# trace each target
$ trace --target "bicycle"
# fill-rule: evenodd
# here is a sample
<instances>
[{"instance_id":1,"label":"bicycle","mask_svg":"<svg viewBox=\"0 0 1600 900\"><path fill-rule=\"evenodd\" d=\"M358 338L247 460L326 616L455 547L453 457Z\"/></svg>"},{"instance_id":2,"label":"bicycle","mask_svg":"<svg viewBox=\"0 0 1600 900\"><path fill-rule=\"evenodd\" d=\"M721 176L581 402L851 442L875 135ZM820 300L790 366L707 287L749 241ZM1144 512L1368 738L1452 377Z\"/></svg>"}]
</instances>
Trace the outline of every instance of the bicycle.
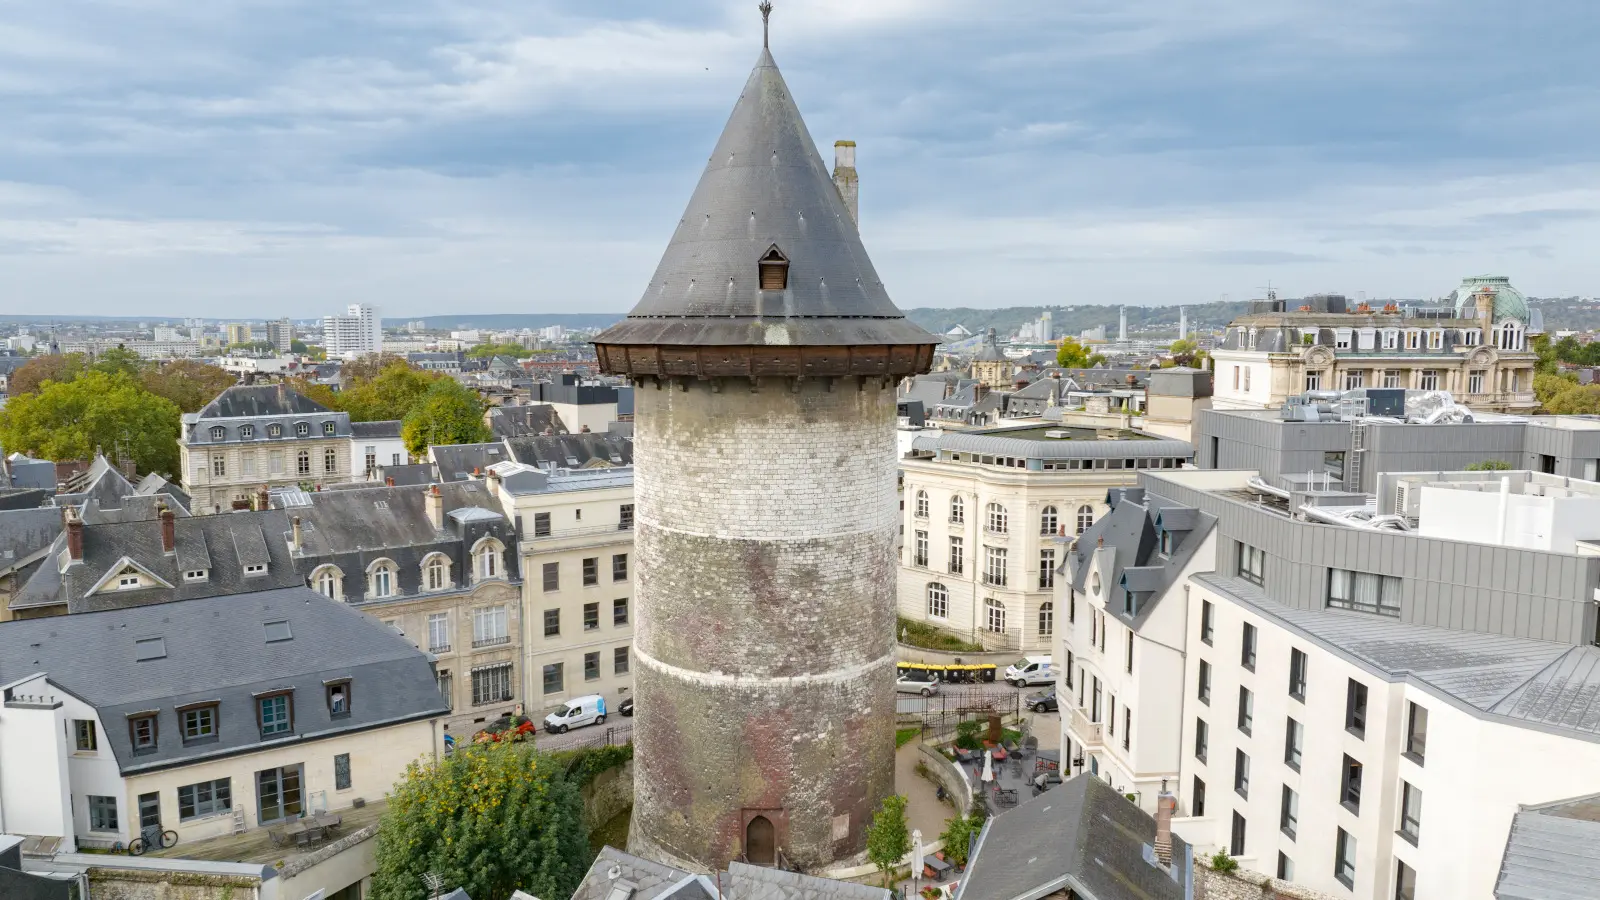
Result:
<instances>
[{"instance_id":1,"label":"bicycle","mask_svg":"<svg viewBox=\"0 0 1600 900\"><path fill-rule=\"evenodd\" d=\"M129 843L127 852L131 855L138 856L152 849L171 849L178 841L178 834L172 830L162 831L157 835L152 828L151 833L155 839L150 839L142 835Z\"/></svg>"}]
</instances>

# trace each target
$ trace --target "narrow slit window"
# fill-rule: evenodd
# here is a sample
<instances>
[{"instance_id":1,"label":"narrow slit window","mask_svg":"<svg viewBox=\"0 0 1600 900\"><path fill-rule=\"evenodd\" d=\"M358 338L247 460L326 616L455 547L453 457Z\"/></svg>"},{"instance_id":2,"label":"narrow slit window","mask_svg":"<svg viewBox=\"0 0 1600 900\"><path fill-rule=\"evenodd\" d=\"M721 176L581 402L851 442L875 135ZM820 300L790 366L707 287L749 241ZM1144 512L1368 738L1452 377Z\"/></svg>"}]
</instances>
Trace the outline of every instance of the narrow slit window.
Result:
<instances>
[{"instance_id":1,"label":"narrow slit window","mask_svg":"<svg viewBox=\"0 0 1600 900\"><path fill-rule=\"evenodd\" d=\"M787 286L788 260L775 245L772 245L759 262L760 284L762 290L785 290Z\"/></svg>"}]
</instances>

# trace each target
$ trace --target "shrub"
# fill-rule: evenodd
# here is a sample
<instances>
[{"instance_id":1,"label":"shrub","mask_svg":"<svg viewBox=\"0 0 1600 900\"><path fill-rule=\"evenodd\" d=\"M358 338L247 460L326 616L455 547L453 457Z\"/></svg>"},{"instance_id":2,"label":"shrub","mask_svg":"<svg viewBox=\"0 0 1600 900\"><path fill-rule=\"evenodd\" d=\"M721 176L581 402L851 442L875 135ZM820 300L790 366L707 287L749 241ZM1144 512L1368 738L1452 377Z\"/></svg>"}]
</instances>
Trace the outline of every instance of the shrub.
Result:
<instances>
[{"instance_id":1,"label":"shrub","mask_svg":"<svg viewBox=\"0 0 1600 900\"><path fill-rule=\"evenodd\" d=\"M897 636L901 641L909 646L948 652L965 652L969 653L982 652L984 648L980 645L966 641L957 636L929 624L902 617L897 617Z\"/></svg>"},{"instance_id":2,"label":"shrub","mask_svg":"<svg viewBox=\"0 0 1600 900\"><path fill-rule=\"evenodd\" d=\"M1223 850L1219 849L1208 860L1210 868L1219 873L1228 874L1237 871L1239 865L1237 861Z\"/></svg>"},{"instance_id":3,"label":"shrub","mask_svg":"<svg viewBox=\"0 0 1600 900\"><path fill-rule=\"evenodd\" d=\"M955 745L960 748L970 750L979 750L982 745L981 737L984 725L976 720L967 720L959 723L956 730L957 736Z\"/></svg>"},{"instance_id":4,"label":"shrub","mask_svg":"<svg viewBox=\"0 0 1600 900\"><path fill-rule=\"evenodd\" d=\"M921 729L916 727L896 729L896 747L897 749L914 740L920 735Z\"/></svg>"}]
</instances>

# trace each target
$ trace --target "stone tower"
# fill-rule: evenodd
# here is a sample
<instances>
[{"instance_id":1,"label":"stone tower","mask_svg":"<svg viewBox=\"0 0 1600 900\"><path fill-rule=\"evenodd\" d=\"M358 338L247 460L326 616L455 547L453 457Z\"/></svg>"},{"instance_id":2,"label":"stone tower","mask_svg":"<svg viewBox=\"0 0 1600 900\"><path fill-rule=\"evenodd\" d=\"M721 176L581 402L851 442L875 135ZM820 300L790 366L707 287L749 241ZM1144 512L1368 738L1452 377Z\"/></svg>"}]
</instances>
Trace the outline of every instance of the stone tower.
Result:
<instances>
[{"instance_id":1,"label":"stone tower","mask_svg":"<svg viewBox=\"0 0 1600 900\"><path fill-rule=\"evenodd\" d=\"M658 860L705 872L740 857L814 870L862 852L871 814L893 789L895 540L898 523L894 429L897 379L929 370L937 339L904 319L887 293L770 53L764 48L641 300L625 320L594 338L600 369L634 382L637 516L635 794L630 849Z\"/></svg>"}]
</instances>

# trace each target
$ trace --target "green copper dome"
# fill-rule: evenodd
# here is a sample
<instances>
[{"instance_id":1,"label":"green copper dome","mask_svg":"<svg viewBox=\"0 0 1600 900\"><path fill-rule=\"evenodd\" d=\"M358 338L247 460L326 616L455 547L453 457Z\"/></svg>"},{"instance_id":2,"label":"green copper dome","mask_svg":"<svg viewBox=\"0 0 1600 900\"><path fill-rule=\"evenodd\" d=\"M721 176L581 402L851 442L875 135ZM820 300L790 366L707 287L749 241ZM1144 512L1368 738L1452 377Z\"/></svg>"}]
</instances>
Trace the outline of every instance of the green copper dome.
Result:
<instances>
[{"instance_id":1,"label":"green copper dome","mask_svg":"<svg viewBox=\"0 0 1600 900\"><path fill-rule=\"evenodd\" d=\"M1494 321L1512 318L1524 323L1530 322L1530 307L1524 295L1510 284L1509 278L1503 276L1483 275L1464 278L1452 296L1458 317L1475 318L1477 314L1474 296L1480 289L1487 288L1495 294Z\"/></svg>"}]
</instances>

